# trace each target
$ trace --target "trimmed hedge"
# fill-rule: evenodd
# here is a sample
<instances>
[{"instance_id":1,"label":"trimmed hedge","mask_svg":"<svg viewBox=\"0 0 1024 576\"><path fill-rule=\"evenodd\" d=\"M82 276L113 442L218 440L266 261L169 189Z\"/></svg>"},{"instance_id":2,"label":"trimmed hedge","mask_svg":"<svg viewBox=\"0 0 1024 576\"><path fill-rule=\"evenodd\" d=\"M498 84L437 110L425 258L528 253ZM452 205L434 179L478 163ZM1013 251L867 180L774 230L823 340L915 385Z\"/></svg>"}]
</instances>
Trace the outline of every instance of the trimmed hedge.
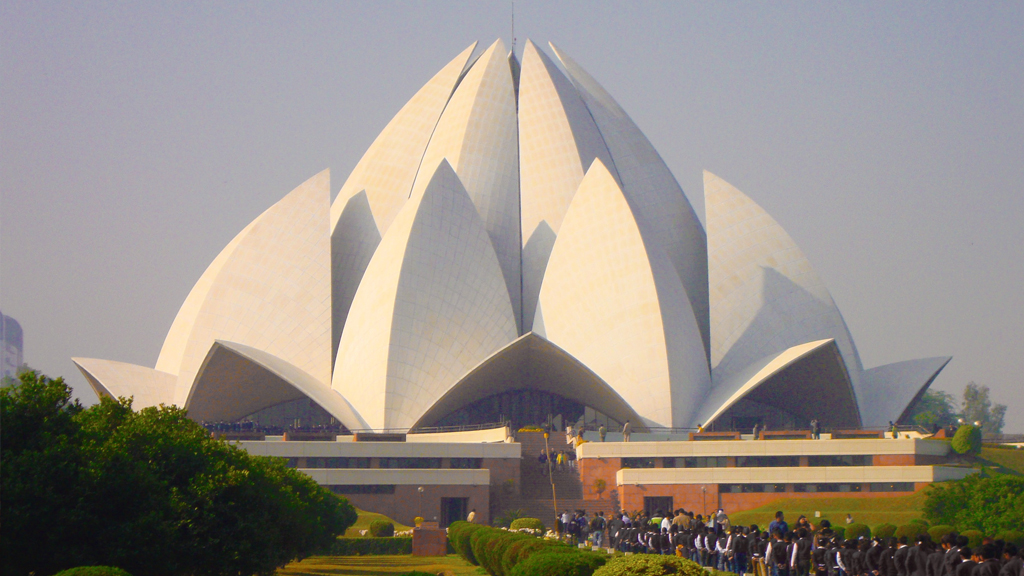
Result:
<instances>
[{"instance_id":1,"label":"trimmed hedge","mask_svg":"<svg viewBox=\"0 0 1024 576\"><path fill-rule=\"evenodd\" d=\"M945 525L936 525L926 530L933 542L937 543L941 542L942 537L950 533L955 532L955 528L953 526Z\"/></svg>"},{"instance_id":2,"label":"trimmed hedge","mask_svg":"<svg viewBox=\"0 0 1024 576\"><path fill-rule=\"evenodd\" d=\"M394 536L395 528L393 523L385 520L375 520L370 523L368 531L371 537L390 537Z\"/></svg>"},{"instance_id":3,"label":"trimmed hedge","mask_svg":"<svg viewBox=\"0 0 1024 576\"><path fill-rule=\"evenodd\" d=\"M510 575L517 565L532 555L539 553L547 553L552 552L556 553L573 552L575 549L562 542L555 540L549 540L538 538L526 538L512 542L507 548L502 557L502 569L506 576Z\"/></svg>"},{"instance_id":4,"label":"trimmed hedge","mask_svg":"<svg viewBox=\"0 0 1024 576\"><path fill-rule=\"evenodd\" d=\"M1024 532L1013 530L1009 530L999 535L999 539L1003 540L1007 543L1012 543L1020 548L1020 547L1024 547Z\"/></svg>"},{"instance_id":5,"label":"trimmed hedge","mask_svg":"<svg viewBox=\"0 0 1024 576\"><path fill-rule=\"evenodd\" d=\"M926 533L927 528L918 523L912 523L910 524L902 525L897 528L894 534L895 537L899 538L905 536L912 543L921 534Z\"/></svg>"},{"instance_id":6,"label":"trimmed hedge","mask_svg":"<svg viewBox=\"0 0 1024 576\"><path fill-rule=\"evenodd\" d=\"M883 538L887 539L893 537L898 527L889 523L884 523L872 528L872 534L877 538Z\"/></svg>"},{"instance_id":7,"label":"trimmed hedge","mask_svg":"<svg viewBox=\"0 0 1024 576\"><path fill-rule=\"evenodd\" d=\"M976 530L968 530L961 533L961 536L967 537L969 542L968 545L969 547L974 548L981 545L982 540L984 535L980 531Z\"/></svg>"},{"instance_id":8,"label":"trimmed hedge","mask_svg":"<svg viewBox=\"0 0 1024 576\"><path fill-rule=\"evenodd\" d=\"M378 555L403 555L412 553L412 537L341 537L336 540L325 554L337 556Z\"/></svg>"},{"instance_id":9,"label":"trimmed hedge","mask_svg":"<svg viewBox=\"0 0 1024 576\"><path fill-rule=\"evenodd\" d=\"M502 559L507 548L517 541L525 539L534 539L535 537L527 534L515 533L502 531L502 532L491 538L487 542L484 547L483 553L484 555L481 564L489 573L495 576L507 576L502 563Z\"/></svg>"},{"instance_id":10,"label":"trimmed hedge","mask_svg":"<svg viewBox=\"0 0 1024 576\"><path fill-rule=\"evenodd\" d=\"M963 425L958 428L952 440L951 445L954 451L960 454L976 454L980 452L982 444L982 432L980 428L972 425Z\"/></svg>"},{"instance_id":11,"label":"trimmed hedge","mask_svg":"<svg viewBox=\"0 0 1024 576\"><path fill-rule=\"evenodd\" d=\"M926 520L922 518L916 518L909 521L908 524L916 524L921 525L925 527L929 527L929 522Z\"/></svg>"},{"instance_id":12,"label":"trimmed hedge","mask_svg":"<svg viewBox=\"0 0 1024 576\"><path fill-rule=\"evenodd\" d=\"M568 553L546 553L534 554L515 567L510 576L592 576L595 570L603 566L608 560L608 555L585 551Z\"/></svg>"},{"instance_id":13,"label":"trimmed hedge","mask_svg":"<svg viewBox=\"0 0 1024 576\"><path fill-rule=\"evenodd\" d=\"M704 569L699 565L689 560L673 556L661 555L638 554L629 556L617 556L608 561L605 565L594 572L592 576L655 576L670 575L693 576L706 576Z\"/></svg>"},{"instance_id":14,"label":"trimmed hedge","mask_svg":"<svg viewBox=\"0 0 1024 576\"><path fill-rule=\"evenodd\" d=\"M852 523L847 525L845 531L845 538L857 540L862 537L867 538L871 538L871 531L869 527L862 523Z\"/></svg>"},{"instance_id":15,"label":"trimmed hedge","mask_svg":"<svg viewBox=\"0 0 1024 576\"><path fill-rule=\"evenodd\" d=\"M845 539L846 527L844 526L840 526L832 525L832 529L836 537L841 540Z\"/></svg>"},{"instance_id":16,"label":"trimmed hedge","mask_svg":"<svg viewBox=\"0 0 1024 576\"><path fill-rule=\"evenodd\" d=\"M449 544L455 549L455 553L459 555L464 559L474 565L480 565L473 554L471 539L472 535L483 530L493 530L488 527L471 523L464 521L457 521L449 526L448 531Z\"/></svg>"},{"instance_id":17,"label":"trimmed hedge","mask_svg":"<svg viewBox=\"0 0 1024 576\"><path fill-rule=\"evenodd\" d=\"M82 566L63 570L54 576L131 576L128 572L116 567L106 566Z\"/></svg>"},{"instance_id":18,"label":"trimmed hedge","mask_svg":"<svg viewBox=\"0 0 1024 576\"><path fill-rule=\"evenodd\" d=\"M515 530L524 528L533 529L544 531L545 527L541 520L534 518L519 518L511 522L510 529Z\"/></svg>"}]
</instances>

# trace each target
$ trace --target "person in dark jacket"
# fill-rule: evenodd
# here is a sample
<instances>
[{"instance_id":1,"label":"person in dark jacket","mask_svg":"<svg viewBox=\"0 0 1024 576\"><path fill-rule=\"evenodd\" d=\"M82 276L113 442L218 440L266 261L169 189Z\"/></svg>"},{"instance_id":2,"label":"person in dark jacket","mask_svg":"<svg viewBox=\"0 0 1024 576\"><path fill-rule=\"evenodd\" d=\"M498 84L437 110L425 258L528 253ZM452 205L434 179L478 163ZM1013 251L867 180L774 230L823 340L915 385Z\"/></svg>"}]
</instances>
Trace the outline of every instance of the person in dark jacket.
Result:
<instances>
[{"instance_id":1,"label":"person in dark jacket","mask_svg":"<svg viewBox=\"0 0 1024 576\"><path fill-rule=\"evenodd\" d=\"M960 560L959 548L967 543L967 539L963 537L963 544L960 543L961 537L955 532L946 535L943 540L944 544L948 543L948 546L944 546L946 549L944 556L943 576L955 576L955 569Z\"/></svg>"},{"instance_id":2,"label":"person in dark jacket","mask_svg":"<svg viewBox=\"0 0 1024 576\"><path fill-rule=\"evenodd\" d=\"M1018 576L1024 569L1024 560L1018 553L1017 547L1012 543L1005 543L1003 550L1003 556L1004 562L999 574L999 576Z\"/></svg>"},{"instance_id":3,"label":"person in dark jacket","mask_svg":"<svg viewBox=\"0 0 1024 576\"><path fill-rule=\"evenodd\" d=\"M894 560L894 554L896 550L897 542L896 538L889 538L886 543L884 548L880 555L879 566L880 564L880 576L897 576L896 568Z\"/></svg>"},{"instance_id":4,"label":"person in dark jacket","mask_svg":"<svg viewBox=\"0 0 1024 576\"><path fill-rule=\"evenodd\" d=\"M879 576L880 570L880 559L882 552L884 549L881 539L877 538L872 540L872 544L865 554L866 567L867 573L873 576Z\"/></svg>"},{"instance_id":5,"label":"person in dark jacket","mask_svg":"<svg viewBox=\"0 0 1024 576\"><path fill-rule=\"evenodd\" d=\"M982 544L980 554L982 561L972 569L972 576L999 576L1001 565L997 557L997 549L994 543Z\"/></svg>"},{"instance_id":6,"label":"person in dark jacket","mask_svg":"<svg viewBox=\"0 0 1024 576\"><path fill-rule=\"evenodd\" d=\"M920 535L917 540L915 546L910 547L906 560L907 572L908 576L926 576L927 558L930 551L929 543L930 539L925 535Z\"/></svg>"},{"instance_id":7,"label":"person in dark jacket","mask_svg":"<svg viewBox=\"0 0 1024 576\"><path fill-rule=\"evenodd\" d=\"M927 558L926 576L942 576L945 568L945 554L946 550L943 548L935 548L930 553ZM942 544L945 548L945 543Z\"/></svg>"},{"instance_id":8,"label":"person in dark jacket","mask_svg":"<svg viewBox=\"0 0 1024 576\"><path fill-rule=\"evenodd\" d=\"M897 549L894 555L894 562L897 572L897 576L908 576L907 565L907 559L910 549L908 545L908 540L906 536L901 536L899 539Z\"/></svg>"},{"instance_id":9,"label":"person in dark jacket","mask_svg":"<svg viewBox=\"0 0 1024 576\"><path fill-rule=\"evenodd\" d=\"M973 571L977 564L973 559L973 552L971 548L965 545L965 546L960 547L960 553L961 561L957 566L955 572L955 576L972 576Z\"/></svg>"}]
</instances>

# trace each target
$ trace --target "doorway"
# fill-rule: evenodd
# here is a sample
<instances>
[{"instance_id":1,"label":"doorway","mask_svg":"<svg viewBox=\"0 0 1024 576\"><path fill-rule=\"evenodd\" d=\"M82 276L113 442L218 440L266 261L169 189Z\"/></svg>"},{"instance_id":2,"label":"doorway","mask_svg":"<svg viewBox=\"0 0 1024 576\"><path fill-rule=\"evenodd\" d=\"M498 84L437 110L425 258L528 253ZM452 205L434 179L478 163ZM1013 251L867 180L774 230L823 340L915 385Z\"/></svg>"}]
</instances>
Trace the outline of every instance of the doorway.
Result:
<instances>
[{"instance_id":1,"label":"doorway","mask_svg":"<svg viewBox=\"0 0 1024 576\"><path fill-rule=\"evenodd\" d=\"M644 509L646 514L650 517L656 516L659 511L664 514L667 514L671 516L673 509L673 499L670 495L663 497L644 497Z\"/></svg>"},{"instance_id":2,"label":"doorway","mask_svg":"<svg viewBox=\"0 0 1024 576\"><path fill-rule=\"evenodd\" d=\"M440 528L446 528L454 522L461 520L465 520L468 514L468 498L441 498L441 509Z\"/></svg>"}]
</instances>

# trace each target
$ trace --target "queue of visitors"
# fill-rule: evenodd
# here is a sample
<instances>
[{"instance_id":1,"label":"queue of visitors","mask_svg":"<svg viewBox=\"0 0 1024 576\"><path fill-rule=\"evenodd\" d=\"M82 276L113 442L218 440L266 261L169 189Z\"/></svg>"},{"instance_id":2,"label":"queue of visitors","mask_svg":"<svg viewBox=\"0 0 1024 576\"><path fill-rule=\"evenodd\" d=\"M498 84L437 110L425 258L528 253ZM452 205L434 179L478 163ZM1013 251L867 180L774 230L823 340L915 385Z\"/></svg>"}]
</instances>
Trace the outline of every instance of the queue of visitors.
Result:
<instances>
[{"instance_id":1,"label":"queue of visitors","mask_svg":"<svg viewBox=\"0 0 1024 576\"><path fill-rule=\"evenodd\" d=\"M706 567L722 571L761 576L1024 576L1024 553L1015 544L985 537L979 546L969 547L968 538L955 533L947 534L936 544L926 532L917 537L845 539L838 537L826 519L816 528L802 515L791 530L782 512L777 512L775 519L764 532L757 525L733 527L722 509L706 518L681 509L671 514L617 513L606 519L600 511L591 519L583 509L571 514L567 511L556 518L557 531L562 538L573 544L590 543L594 546L605 546L606 534L608 547L624 552L682 556Z\"/></svg>"}]
</instances>

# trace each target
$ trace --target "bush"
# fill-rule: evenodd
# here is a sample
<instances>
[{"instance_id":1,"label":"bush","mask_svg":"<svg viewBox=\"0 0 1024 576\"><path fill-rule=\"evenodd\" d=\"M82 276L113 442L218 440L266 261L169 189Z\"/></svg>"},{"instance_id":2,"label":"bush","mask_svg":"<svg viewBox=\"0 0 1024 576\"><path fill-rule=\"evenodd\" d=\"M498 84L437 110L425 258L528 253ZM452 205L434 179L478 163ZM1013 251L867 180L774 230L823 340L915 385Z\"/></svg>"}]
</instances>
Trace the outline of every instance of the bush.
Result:
<instances>
[{"instance_id":1,"label":"bush","mask_svg":"<svg viewBox=\"0 0 1024 576\"><path fill-rule=\"evenodd\" d=\"M504 531L496 531L496 536L488 540L484 547L484 558L481 562L482 567L494 576L506 576L502 563L503 556L508 547L517 541L525 539L535 539L535 537L524 534Z\"/></svg>"},{"instance_id":2,"label":"bush","mask_svg":"<svg viewBox=\"0 0 1024 576\"><path fill-rule=\"evenodd\" d=\"M128 572L116 567L104 566L84 566L63 570L54 576L131 576Z\"/></svg>"},{"instance_id":3,"label":"bush","mask_svg":"<svg viewBox=\"0 0 1024 576\"><path fill-rule=\"evenodd\" d=\"M395 555L412 554L412 537L342 537L336 539L335 543L328 549L323 552L327 555L338 556Z\"/></svg>"},{"instance_id":4,"label":"bush","mask_svg":"<svg viewBox=\"0 0 1024 576\"><path fill-rule=\"evenodd\" d=\"M919 524L912 523L898 526L894 534L895 538L900 538L906 536L911 543L921 534L925 533L926 529Z\"/></svg>"},{"instance_id":5,"label":"bush","mask_svg":"<svg viewBox=\"0 0 1024 576\"><path fill-rule=\"evenodd\" d=\"M507 548L502 557L501 563L504 574L508 575L512 574L514 568L520 563L531 556L538 553L547 553L551 552L556 553L572 552L576 550L566 544L556 540L549 540L537 538L526 538L512 542Z\"/></svg>"},{"instance_id":6,"label":"bush","mask_svg":"<svg viewBox=\"0 0 1024 576\"><path fill-rule=\"evenodd\" d=\"M927 528L929 526L929 522L922 518L916 518L909 521L908 524L917 524L923 526Z\"/></svg>"},{"instance_id":7,"label":"bush","mask_svg":"<svg viewBox=\"0 0 1024 576\"><path fill-rule=\"evenodd\" d=\"M404 573L398 576L436 576L436 574L431 572L417 571L410 572Z\"/></svg>"},{"instance_id":8,"label":"bush","mask_svg":"<svg viewBox=\"0 0 1024 576\"><path fill-rule=\"evenodd\" d=\"M706 576L704 569L699 565L689 560L673 556L653 555L642 554L629 556L617 556L608 561L605 565L594 572L593 576L652 576L671 575L694 576Z\"/></svg>"},{"instance_id":9,"label":"bush","mask_svg":"<svg viewBox=\"0 0 1024 576\"><path fill-rule=\"evenodd\" d=\"M481 529L472 532L470 536L470 547L476 564L487 569L485 565L486 557L485 545L493 538L498 537L502 531L488 527L481 527Z\"/></svg>"},{"instance_id":10,"label":"bush","mask_svg":"<svg viewBox=\"0 0 1024 576\"><path fill-rule=\"evenodd\" d=\"M867 538L871 538L871 531L869 527L862 523L853 523L846 526L845 533L845 538L855 540L862 537Z\"/></svg>"},{"instance_id":11,"label":"bush","mask_svg":"<svg viewBox=\"0 0 1024 576\"><path fill-rule=\"evenodd\" d=\"M1008 530L999 535L999 539L1003 540L1007 543L1012 543L1020 548L1024 546L1024 532L1016 530Z\"/></svg>"},{"instance_id":12,"label":"bush","mask_svg":"<svg viewBox=\"0 0 1024 576\"><path fill-rule=\"evenodd\" d=\"M875 538L883 538L887 539L893 537L897 529L895 525L887 523L883 523L873 528L872 532Z\"/></svg>"},{"instance_id":13,"label":"bush","mask_svg":"<svg viewBox=\"0 0 1024 576\"><path fill-rule=\"evenodd\" d=\"M924 514L936 524L952 525L960 529L976 529L993 536L1008 530L1020 530L1020 519L1024 517L1024 477L999 474L987 477L982 474L971 474L961 480L935 483L929 488L924 501Z\"/></svg>"},{"instance_id":14,"label":"bush","mask_svg":"<svg viewBox=\"0 0 1024 576\"><path fill-rule=\"evenodd\" d=\"M984 536L983 533L977 530L968 530L961 533L961 536L968 538L968 547L974 548L981 545L982 540Z\"/></svg>"},{"instance_id":15,"label":"bush","mask_svg":"<svg viewBox=\"0 0 1024 576\"><path fill-rule=\"evenodd\" d=\"M960 454L976 454L980 452L982 441L982 432L980 428L972 425L964 425L959 427L954 436L952 442L952 446L953 450Z\"/></svg>"},{"instance_id":16,"label":"bush","mask_svg":"<svg viewBox=\"0 0 1024 576\"><path fill-rule=\"evenodd\" d=\"M479 564L473 555L471 543L471 538L475 533L488 528L482 525L478 525L463 521L458 521L449 526L448 532L450 545L455 549L455 553L472 564L477 565Z\"/></svg>"},{"instance_id":17,"label":"bush","mask_svg":"<svg viewBox=\"0 0 1024 576\"><path fill-rule=\"evenodd\" d=\"M390 537L394 536L395 530L393 523L385 520L375 520L370 523L368 531L370 536L375 537Z\"/></svg>"},{"instance_id":18,"label":"bush","mask_svg":"<svg viewBox=\"0 0 1024 576\"><path fill-rule=\"evenodd\" d=\"M590 576L608 561L608 555L589 552L557 553L546 552L532 555L523 562L517 565L509 576Z\"/></svg>"},{"instance_id":19,"label":"bush","mask_svg":"<svg viewBox=\"0 0 1024 576\"><path fill-rule=\"evenodd\" d=\"M838 539L842 540L845 539L846 526L840 526L832 525L832 529Z\"/></svg>"},{"instance_id":20,"label":"bush","mask_svg":"<svg viewBox=\"0 0 1024 576\"><path fill-rule=\"evenodd\" d=\"M541 520L534 518L520 518L511 522L510 529L515 530L525 528L544 531L545 527Z\"/></svg>"},{"instance_id":21,"label":"bush","mask_svg":"<svg viewBox=\"0 0 1024 576\"><path fill-rule=\"evenodd\" d=\"M954 526L944 525L935 525L928 529L927 532L934 543L939 543L944 536L952 532L956 532Z\"/></svg>"}]
</instances>

